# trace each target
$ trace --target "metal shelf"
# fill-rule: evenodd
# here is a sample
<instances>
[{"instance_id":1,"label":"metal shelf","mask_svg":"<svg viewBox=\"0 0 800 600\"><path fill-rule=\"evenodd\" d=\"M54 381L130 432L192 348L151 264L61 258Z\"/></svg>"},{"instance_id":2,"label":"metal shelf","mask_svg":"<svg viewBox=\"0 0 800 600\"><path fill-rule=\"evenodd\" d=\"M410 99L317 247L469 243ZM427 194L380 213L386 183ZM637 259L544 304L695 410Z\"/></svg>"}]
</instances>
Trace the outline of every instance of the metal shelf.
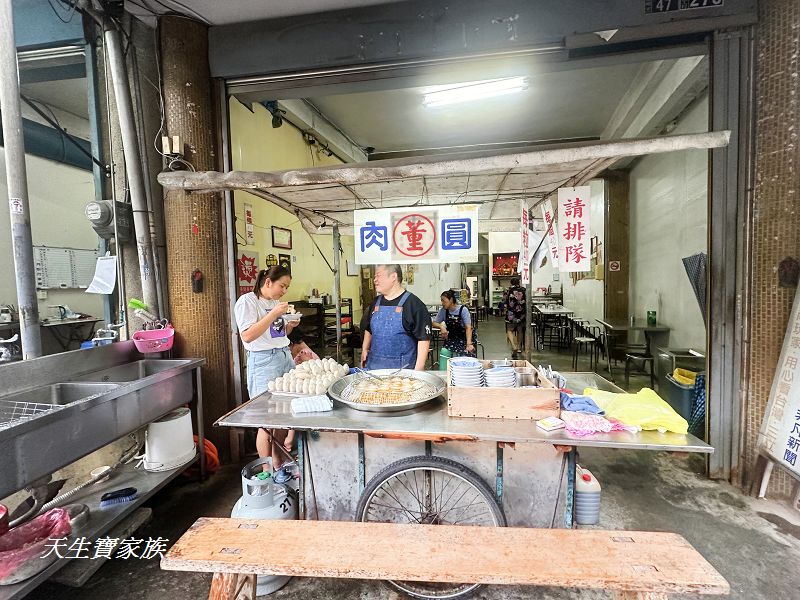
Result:
<instances>
[{"instance_id":1,"label":"metal shelf","mask_svg":"<svg viewBox=\"0 0 800 600\"><path fill-rule=\"evenodd\" d=\"M119 470L110 480L86 488L68 500L67 504L86 504L89 508L89 521L71 533L70 542L78 537L83 537L92 542L107 532L144 503L164 486L187 468L188 464L172 470L161 472L148 472L141 469L134 469L132 465L127 465ZM64 558L55 562L42 572L29 579L14 585L0 587L0 600L17 600L25 596L72 560ZM135 487L138 491L138 498L130 502L99 508L100 498L103 493L125 487ZM198 460L197 455L190 464Z\"/></svg>"}]
</instances>

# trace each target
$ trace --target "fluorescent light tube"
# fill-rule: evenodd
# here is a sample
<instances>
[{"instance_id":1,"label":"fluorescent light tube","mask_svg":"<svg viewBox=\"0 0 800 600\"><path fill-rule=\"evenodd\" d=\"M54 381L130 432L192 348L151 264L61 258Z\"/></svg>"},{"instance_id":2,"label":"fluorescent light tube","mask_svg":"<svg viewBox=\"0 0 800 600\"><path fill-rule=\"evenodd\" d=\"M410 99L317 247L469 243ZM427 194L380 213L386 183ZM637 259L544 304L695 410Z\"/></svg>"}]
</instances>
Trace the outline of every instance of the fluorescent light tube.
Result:
<instances>
[{"instance_id":1,"label":"fluorescent light tube","mask_svg":"<svg viewBox=\"0 0 800 600\"><path fill-rule=\"evenodd\" d=\"M430 92L425 94L422 105L429 107L437 107L451 104L471 101L504 95L519 92L528 88L527 77L513 77L502 79L469 83Z\"/></svg>"}]
</instances>

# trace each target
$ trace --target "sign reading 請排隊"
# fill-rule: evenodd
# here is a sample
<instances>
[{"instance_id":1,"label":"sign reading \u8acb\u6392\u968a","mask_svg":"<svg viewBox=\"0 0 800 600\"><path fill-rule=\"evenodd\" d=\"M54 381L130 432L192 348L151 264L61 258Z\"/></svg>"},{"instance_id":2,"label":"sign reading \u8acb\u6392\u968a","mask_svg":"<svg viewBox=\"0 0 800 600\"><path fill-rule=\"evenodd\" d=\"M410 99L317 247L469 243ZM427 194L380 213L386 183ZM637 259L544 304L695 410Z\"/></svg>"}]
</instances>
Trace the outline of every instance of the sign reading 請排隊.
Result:
<instances>
[{"instance_id":1,"label":"sign reading \u8acb\u6392\u968a","mask_svg":"<svg viewBox=\"0 0 800 600\"><path fill-rule=\"evenodd\" d=\"M478 204L422 206L354 211L355 260L359 264L414 263L445 263L478 262Z\"/></svg>"},{"instance_id":2,"label":"sign reading \u8acb\u6392\u968a","mask_svg":"<svg viewBox=\"0 0 800 600\"><path fill-rule=\"evenodd\" d=\"M590 186L581 186L579 187L566 187L558 189L558 206L557 231L559 244L559 270L563 272L582 272L590 270L590 242L591 238L589 216Z\"/></svg>"},{"instance_id":3,"label":"sign reading \u8acb\u6392\u968a","mask_svg":"<svg viewBox=\"0 0 800 600\"><path fill-rule=\"evenodd\" d=\"M796 475L800 476L800 404L800 323L800 288L798 288L786 332L782 349L773 381L770 397L758 439L758 446L775 461Z\"/></svg>"}]
</instances>

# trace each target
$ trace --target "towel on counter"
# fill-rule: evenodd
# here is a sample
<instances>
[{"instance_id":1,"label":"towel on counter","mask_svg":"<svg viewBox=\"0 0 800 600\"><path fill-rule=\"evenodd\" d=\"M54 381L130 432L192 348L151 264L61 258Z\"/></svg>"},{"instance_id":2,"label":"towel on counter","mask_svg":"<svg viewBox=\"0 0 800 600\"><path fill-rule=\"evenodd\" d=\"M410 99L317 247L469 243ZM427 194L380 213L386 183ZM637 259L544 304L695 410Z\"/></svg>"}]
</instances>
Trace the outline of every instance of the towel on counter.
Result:
<instances>
[{"instance_id":1,"label":"towel on counter","mask_svg":"<svg viewBox=\"0 0 800 600\"><path fill-rule=\"evenodd\" d=\"M586 396L576 395L561 391L560 396L561 408L564 410L580 413L603 415L604 411L598 407L598 406L590 397Z\"/></svg>"},{"instance_id":2,"label":"towel on counter","mask_svg":"<svg viewBox=\"0 0 800 600\"><path fill-rule=\"evenodd\" d=\"M627 426L617 421L609 420L602 416L594 414L581 413L568 411L561 411L561 418L565 423L565 428L568 433L578 436L582 436L591 435L597 433L606 433L614 431L628 431L634 433L640 430L638 427L633 427Z\"/></svg>"},{"instance_id":3,"label":"towel on counter","mask_svg":"<svg viewBox=\"0 0 800 600\"><path fill-rule=\"evenodd\" d=\"M298 397L291 400L291 409L293 414L313 412L324 412L333 410L333 402L326 394Z\"/></svg>"}]
</instances>

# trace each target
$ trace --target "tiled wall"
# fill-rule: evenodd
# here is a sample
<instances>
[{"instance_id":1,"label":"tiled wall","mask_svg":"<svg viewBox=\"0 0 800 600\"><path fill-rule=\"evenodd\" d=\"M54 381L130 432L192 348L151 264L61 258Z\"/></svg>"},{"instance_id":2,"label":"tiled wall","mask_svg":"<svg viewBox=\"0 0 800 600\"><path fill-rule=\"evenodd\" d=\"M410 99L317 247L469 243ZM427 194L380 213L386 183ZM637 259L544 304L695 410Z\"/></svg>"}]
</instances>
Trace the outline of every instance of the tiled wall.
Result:
<instances>
[{"instance_id":1,"label":"tiled wall","mask_svg":"<svg viewBox=\"0 0 800 600\"><path fill-rule=\"evenodd\" d=\"M756 453L756 440L768 398L795 292L795 288L779 288L777 277L777 265L786 256L800 257L800 210L798 192L800 185L800 148L797 137L800 124L800 83L798 75L800 48L800 3L796 0L762 0L759 4L759 21L756 32L756 122L755 193L752 236L752 260L749 364L751 371L744 418L745 444L745 480L751 476ZM775 472L769 492L774 495L789 495L792 482L785 474Z\"/></svg>"}]
</instances>

